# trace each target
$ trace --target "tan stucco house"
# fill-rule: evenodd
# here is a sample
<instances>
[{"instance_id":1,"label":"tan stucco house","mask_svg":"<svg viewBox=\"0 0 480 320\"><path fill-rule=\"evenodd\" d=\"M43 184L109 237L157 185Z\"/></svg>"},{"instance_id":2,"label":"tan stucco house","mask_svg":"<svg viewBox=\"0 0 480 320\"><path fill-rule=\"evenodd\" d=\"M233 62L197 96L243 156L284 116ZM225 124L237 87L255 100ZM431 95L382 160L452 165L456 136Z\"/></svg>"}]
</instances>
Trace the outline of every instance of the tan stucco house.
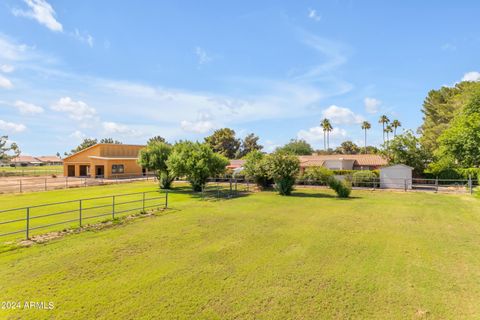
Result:
<instances>
[{"instance_id":1,"label":"tan stucco house","mask_svg":"<svg viewBox=\"0 0 480 320\"><path fill-rule=\"evenodd\" d=\"M81 177L112 178L121 177L140 176L147 172L137 162L139 151L146 146L140 145L114 144L97 144L63 159L64 169L64 175L71 177Z\"/></svg>"}]
</instances>

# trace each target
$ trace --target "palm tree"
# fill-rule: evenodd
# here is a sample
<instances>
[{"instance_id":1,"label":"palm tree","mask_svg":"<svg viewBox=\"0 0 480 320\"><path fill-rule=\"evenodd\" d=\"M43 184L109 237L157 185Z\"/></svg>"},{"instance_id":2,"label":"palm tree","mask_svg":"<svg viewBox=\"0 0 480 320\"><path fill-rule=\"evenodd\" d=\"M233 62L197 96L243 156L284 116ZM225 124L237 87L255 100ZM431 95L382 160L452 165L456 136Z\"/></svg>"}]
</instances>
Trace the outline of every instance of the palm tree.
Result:
<instances>
[{"instance_id":1,"label":"palm tree","mask_svg":"<svg viewBox=\"0 0 480 320\"><path fill-rule=\"evenodd\" d=\"M365 153L367 153L367 129L368 131L371 127L371 124L367 121L363 121L361 128L364 130L365 134L364 138L365 144Z\"/></svg>"},{"instance_id":2,"label":"palm tree","mask_svg":"<svg viewBox=\"0 0 480 320\"><path fill-rule=\"evenodd\" d=\"M323 118L321 125L324 131L324 134L326 131L326 141L327 143L326 150L329 150L329 134L333 129L333 128L329 120L325 118L324 120Z\"/></svg>"},{"instance_id":3,"label":"palm tree","mask_svg":"<svg viewBox=\"0 0 480 320\"><path fill-rule=\"evenodd\" d=\"M384 131L387 135L387 143L388 145L389 137L389 133L393 132L392 127L393 126L387 125L384 130Z\"/></svg>"},{"instance_id":4,"label":"palm tree","mask_svg":"<svg viewBox=\"0 0 480 320\"><path fill-rule=\"evenodd\" d=\"M385 144L385 125L389 123L390 122L389 118L385 115L382 115L379 120L379 124L380 123L382 124L383 134L383 140Z\"/></svg>"},{"instance_id":5,"label":"palm tree","mask_svg":"<svg viewBox=\"0 0 480 320\"><path fill-rule=\"evenodd\" d=\"M322 120L320 124L320 127L322 127L324 136L324 150L326 151L327 146L326 145L326 136L327 128L329 121L329 120L325 118L325 119Z\"/></svg>"},{"instance_id":6,"label":"palm tree","mask_svg":"<svg viewBox=\"0 0 480 320\"><path fill-rule=\"evenodd\" d=\"M394 138L396 135L396 130L397 128L402 126L401 122L397 120L393 120L391 124L391 125L393 128Z\"/></svg>"}]
</instances>

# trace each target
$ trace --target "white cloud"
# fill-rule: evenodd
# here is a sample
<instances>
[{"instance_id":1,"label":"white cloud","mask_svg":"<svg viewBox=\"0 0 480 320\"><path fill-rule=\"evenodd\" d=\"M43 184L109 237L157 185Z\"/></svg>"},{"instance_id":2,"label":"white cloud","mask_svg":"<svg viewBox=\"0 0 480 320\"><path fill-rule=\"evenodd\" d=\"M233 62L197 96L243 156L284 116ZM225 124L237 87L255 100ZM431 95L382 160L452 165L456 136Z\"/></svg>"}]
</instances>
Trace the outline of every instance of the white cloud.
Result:
<instances>
[{"instance_id":1,"label":"white cloud","mask_svg":"<svg viewBox=\"0 0 480 320\"><path fill-rule=\"evenodd\" d=\"M26 128L26 126L22 124L13 123L11 122L7 122L3 120L0 120L0 130L7 132L9 132L16 133L24 131Z\"/></svg>"},{"instance_id":2,"label":"white cloud","mask_svg":"<svg viewBox=\"0 0 480 320\"><path fill-rule=\"evenodd\" d=\"M131 135L138 135L138 133L136 130L132 129L125 125L113 122L103 122L102 124L103 130L104 128L105 133L110 134Z\"/></svg>"},{"instance_id":3,"label":"white cloud","mask_svg":"<svg viewBox=\"0 0 480 320\"><path fill-rule=\"evenodd\" d=\"M367 97L364 100L365 109L367 113L373 114L377 113L379 110L379 106L381 105L381 101L375 98Z\"/></svg>"},{"instance_id":4,"label":"white cloud","mask_svg":"<svg viewBox=\"0 0 480 320\"><path fill-rule=\"evenodd\" d=\"M10 89L13 88L13 85L11 81L7 78L1 75L0 76L0 88Z\"/></svg>"},{"instance_id":5,"label":"white cloud","mask_svg":"<svg viewBox=\"0 0 480 320\"><path fill-rule=\"evenodd\" d=\"M75 131L69 135L70 137L79 141L83 140L85 137L86 139L86 135L82 132L78 130Z\"/></svg>"},{"instance_id":6,"label":"white cloud","mask_svg":"<svg viewBox=\"0 0 480 320\"><path fill-rule=\"evenodd\" d=\"M63 27L60 22L56 20L55 16L55 12L53 8L47 1L43 0L23 0L29 6L30 10L13 9L12 12L15 16L21 16L33 19L45 26L52 31L61 32L63 31Z\"/></svg>"},{"instance_id":7,"label":"white cloud","mask_svg":"<svg viewBox=\"0 0 480 320\"><path fill-rule=\"evenodd\" d=\"M197 55L198 63L199 65L203 65L209 63L213 60L213 58L207 54L206 50L202 48L197 46L195 49L195 54Z\"/></svg>"},{"instance_id":8,"label":"white cloud","mask_svg":"<svg viewBox=\"0 0 480 320\"><path fill-rule=\"evenodd\" d=\"M472 71L467 73L463 76L462 81L480 81L480 72Z\"/></svg>"},{"instance_id":9,"label":"white cloud","mask_svg":"<svg viewBox=\"0 0 480 320\"><path fill-rule=\"evenodd\" d=\"M308 129L309 130L300 130L297 134L298 139L303 139L316 147L323 146L324 133L322 128L320 126L316 126ZM344 141L347 136L347 133L345 129L337 127L334 127L332 131L329 134L329 140L332 148L332 144L338 144L343 141Z\"/></svg>"},{"instance_id":10,"label":"white cloud","mask_svg":"<svg viewBox=\"0 0 480 320\"><path fill-rule=\"evenodd\" d=\"M5 73L9 73L14 71L15 68L11 65L5 64L1 65L0 66L0 71Z\"/></svg>"},{"instance_id":11,"label":"white cloud","mask_svg":"<svg viewBox=\"0 0 480 320\"><path fill-rule=\"evenodd\" d=\"M61 97L58 102L51 107L52 110L62 112L68 113L71 119L78 120L83 120L90 119L94 117L96 113L95 109L89 106L83 101L75 101L68 97Z\"/></svg>"},{"instance_id":12,"label":"white cloud","mask_svg":"<svg viewBox=\"0 0 480 320\"><path fill-rule=\"evenodd\" d=\"M349 108L339 107L335 105L330 105L327 109L323 110L322 115L323 117L328 119L334 124L353 124L362 122L365 119L361 116L356 114L351 110Z\"/></svg>"},{"instance_id":13,"label":"white cloud","mask_svg":"<svg viewBox=\"0 0 480 320\"><path fill-rule=\"evenodd\" d=\"M211 115L207 114L200 114L197 120L193 121L182 120L180 124L181 124L181 127L184 131L196 133L205 133L210 131L216 127L214 123L211 120Z\"/></svg>"},{"instance_id":14,"label":"white cloud","mask_svg":"<svg viewBox=\"0 0 480 320\"><path fill-rule=\"evenodd\" d=\"M14 105L19 111L21 114L28 115L32 115L44 112L44 110L42 107L29 103L19 100L17 100Z\"/></svg>"},{"instance_id":15,"label":"white cloud","mask_svg":"<svg viewBox=\"0 0 480 320\"><path fill-rule=\"evenodd\" d=\"M90 47L93 47L94 43L94 37L87 33L80 33L78 29L75 29L75 30L71 35L75 38L81 42L86 44Z\"/></svg>"},{"instance_id":16,"label":"white cloud","mask_svg":"<svg viewBox=\"0 0 480 320\"><path fill-rule=\"evenodd\" d=\"M322 17L321 18L321 14L320 16L315 9L309 9L308 12L308 17L313 20L318 21L320 21Z\"/></svg>"}]
</instances>

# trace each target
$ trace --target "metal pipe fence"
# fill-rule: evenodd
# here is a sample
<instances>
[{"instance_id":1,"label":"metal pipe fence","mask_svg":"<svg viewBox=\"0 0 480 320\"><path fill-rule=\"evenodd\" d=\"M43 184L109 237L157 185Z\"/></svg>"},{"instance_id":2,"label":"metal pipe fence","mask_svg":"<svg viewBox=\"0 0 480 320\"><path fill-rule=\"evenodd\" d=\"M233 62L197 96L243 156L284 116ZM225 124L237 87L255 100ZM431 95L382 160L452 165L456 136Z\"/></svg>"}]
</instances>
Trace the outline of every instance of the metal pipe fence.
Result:
<instances>
[{"instance_id":1,"label":"metal pipe fence","mask_svg":"<svg viewBox=\"0 0 480 320\"><path fill-rule=\"evenodd\" d=\"M127 183L127 182L156 180L156 176L145 175L147 176L131 176L113 177L109 179L99 178L77 177L60 177L54 178L50 177L34 178L22 178L18 179L4 178L0 178L0 194L5 193L18 193L38 191L44 191L62 189L84 187L120 183Z\"/></svg>"},{"instance_id":2,"label":"metal pipe fence","mask_svg":"<svg viewBox=\"0 0 480 320\"><path fill-rule=\"evenodd\" d=\"M105 196L64 201L38 205L16 208L0 210L0 237L10 237L15 239L18 234L24 234L25 239L30 239L32 232L42 229L48 231L59 231L56 226L81 227L87 222L94 221L98 221L102 219L112 220L128 213L138 212L144 212L148 210L164 208L168 208L168 191L161 193L158 191L143 192Z\"/></svg>"},{"instance_id":3,"label":"metal pipe fence","mask_svg":"<svg viewBox=\"0 0 480 320\"><path fill-rule=\"evenodd\" d=\"M61 167L57 169L47 169L39 167L14 168L6 167L4 168L0 168L0 177L23 176L44 176L59 175L63 175L63 167Z\"/></svg>"}]
</instances>

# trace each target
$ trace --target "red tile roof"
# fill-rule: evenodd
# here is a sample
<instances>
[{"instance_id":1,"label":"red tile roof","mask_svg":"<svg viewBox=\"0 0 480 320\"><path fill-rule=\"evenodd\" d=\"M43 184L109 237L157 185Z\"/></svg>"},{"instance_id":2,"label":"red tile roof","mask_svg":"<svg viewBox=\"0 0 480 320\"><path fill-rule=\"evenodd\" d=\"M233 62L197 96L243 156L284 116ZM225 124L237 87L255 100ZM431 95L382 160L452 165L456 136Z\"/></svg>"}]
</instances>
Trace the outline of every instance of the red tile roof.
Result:
<instances>
[{"instance_id":1,"label":"red tile roof","mask_svg":"<svg viewBox=\"0 0 480 320\"><path fill-rule=\"evenodd\" d=\"M324 161L329 160L337 160L341 159L348 160L355 160L357 166L383 166L388 164L387 160L380 155L372 154L358 154L352 155L337 154L333 155L321 155L303 156L299 156L300 161L302 166L319 166L323 165Z\"/></svg>"},{"instance_id":2,"label":"red tile roof","mask_svg":"<svg viewBox=\"0 0 480 320\"><path fill-rule=\"evenodd\" d=\"M62 162L64 161L60 158L56 156L40 156L35 158L43 162Z\"/></svg>"}]
</instances>

